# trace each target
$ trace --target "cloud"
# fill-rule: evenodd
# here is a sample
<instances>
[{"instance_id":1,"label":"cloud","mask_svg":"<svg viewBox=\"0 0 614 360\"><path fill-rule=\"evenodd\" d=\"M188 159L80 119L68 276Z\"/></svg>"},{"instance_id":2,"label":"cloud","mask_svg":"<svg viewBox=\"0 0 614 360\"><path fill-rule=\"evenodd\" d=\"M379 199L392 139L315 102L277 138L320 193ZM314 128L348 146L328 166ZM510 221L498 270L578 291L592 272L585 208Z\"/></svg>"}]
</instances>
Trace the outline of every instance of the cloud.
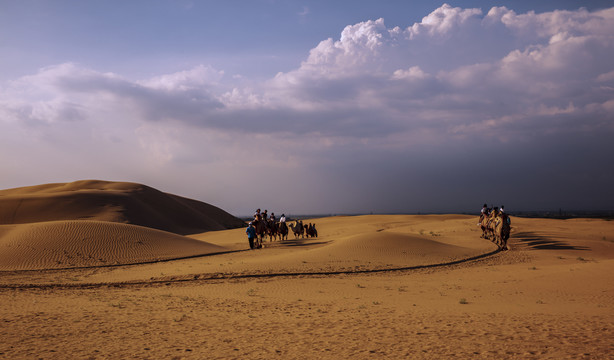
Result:
<instances>
[{"instance_id":1,"label":"cloud","mask_svg":"<svg viewBox=\"0 0 614 360\"><path fill-rule=\"evenodd\" d=\"M170 91L184 91L197 90L210 87L218 84L224 75L223 71L216 70L208 66L200 65L192 69L171 74L166 74L142 81L141 84L149 88Z\"/></svg>"},{"instance_id":2,"label":"cloud","mask_svg":"<svg viewBox=\"0 0 614 360\"><path fill-rule=\"evenodd\" d=\"M131 81L111 73L103 73L80 67L71 63L67 63L42 69L35 75L24 77L10 83L4 91L4 100L1 107L7 120L26 123L31 122L51 122L92 119L110 113L114 116L128 117L145 122L151 121L172 120L183 122L199 122L209 113L223 106L208 90L208 86L218 80L222 74L201 66L188 71L160 76L140 82Z\"/></svg>"},{"instance_id":3,"label":"cloud","mask_svg":"<svg viewBox=\"0 0 614 360\"><path fill-rule=\"evenodd\" d=\"M538 121L545 129L543 108L567 108L571 103L578 117L584 115L592 117L595 106L603 108L612 97L611 89L599 83L608 80L613 66L609 60L614 54L614 13L612 9L590 13L585 10L518 15L505 8L493 8L484 16L480 10L455 8L444 5L416 24L404 29L385 27L383 19L365 22L346 27L337 41L330 39L321 42L297 70L277 75L269 91L277 102L284 102L303 109L334 109L349 116L357 109L378 110L378 126L398 125L399 115L406 113L406 131L413 131L416 125L439 127L444 121L452 126L442 129L442 134L462 132L463 125L475 132L473 124L505 118L507 127L513 127L512 118L517 119L516 132L521 133L527 122ZM555 112L549 125L556 126ZM390 126L391 133L398 131L398 127ZM578 128L586 128L587 124L577 123ZM433 68L439 62L446 63ZM360 125L357 118L353 124Z\"/></svg>"},{"instance_id":4,"label":"cloud","mask_svg":"<svg viewBox=\"0 0 614 360\"><path fill-rule=\"evenodd\" d=\"M613 70L610 60L614 52L614 9L590 13L586 10L520 14L503 7L492 8L484 15L481 9L465 9L444 5L405 29L386 27L383 19L371 20L344 27L339 40L327 39L311 50L307 59L295 70L279 74L268 82L248 85L246 81L230 88L223 71L202 65L187 70L136 81L67 64L42 69L38 74L20 79L8 87L8 98L14 98L3 105L4 112L32 121L68 121L90 116L106 108L116 108L143 122L174 121L200 127L232 131L306 133L363 138L373 133L384 136L403 131L415 131L417 127L433 127L445 134L452 132L457 135L465 128L475 130L474 124L505 119L509 128L512 118L538 116L543 124L543 108L567 108L570 103L579 114L593 115L593 111L606 108L612 97L610 75ZM524 121L515 120L524 127Z\"/></svg>"},{"instance_id":5,"label":"cloud","mask_svg":"<svg viewBox=\"0 0 614 360\"><path fill-rule=\"evenodd\" d=\"M479 17L483 12L479 9L468 9L454 8L447 4L445 4L422 19L421 23L416 23L408 29L411 38L418 36L425 31L430 36L439 36L448 37L457 30L464 31L469 23L479 21Z\"/></svg>"},{"instance_id":6,"label":"cloud","mask_svg":"<svg viewBox=\"0 0 614 360\"><path fill-rule=\"evenodd\" d=\"M535 187L531 192L534 197L542 190L544 205L583 182L581 174L598 178L600 184L614 179L614 173L586 166L587 162L606 161L604 154L614 151L611 141L614 127L614 8L592 12L585 10L519 14L502 6L486 10L442 6L407 28L388 28L382 18L345 26L338 39L323 39L297 68L260 83L241 77L228 78L223 70L204 65L136 81L117 74L101 72L69 62L41 69L38 73L5 83L0 90L0 121L4 151L23 140L35 151L67 156L78 163L77 149L94 154L102 161L131 164L120 168L129 173L155 174L160 181L172 183L169 169L212 179L211 185L224 194L224 174L231 174L233 187L251 187L253 178L285 176L287 181L273 181L279 188L291 193L307 182L306 192L328 191L331 196L322 202L331 209L400 208L411 202L429 202L425 194L436 192L451 197L466 190L467 195L456 200L456 206L480 195L477 183L498 173L511 179L500 186L513 187L512 178L531 173L520 184ZM540 184L537 175L566 177L567 167L582 169L556 190ZM371 191L369 195L340 205L337 199ZM448 200L441 198L429 210L436 211ZM498 196L498 186L483 187L493 196ZM106 157L95 152L102 148L113 154ZM566 154L570 163L560 162L559 154ZM408 190L408 182L423 190ZM563 150L562 142L578 152ZM454 186L448 176L458 180ZM589 190L584 195L596 198Z\"/></svg>"}]
</instances>

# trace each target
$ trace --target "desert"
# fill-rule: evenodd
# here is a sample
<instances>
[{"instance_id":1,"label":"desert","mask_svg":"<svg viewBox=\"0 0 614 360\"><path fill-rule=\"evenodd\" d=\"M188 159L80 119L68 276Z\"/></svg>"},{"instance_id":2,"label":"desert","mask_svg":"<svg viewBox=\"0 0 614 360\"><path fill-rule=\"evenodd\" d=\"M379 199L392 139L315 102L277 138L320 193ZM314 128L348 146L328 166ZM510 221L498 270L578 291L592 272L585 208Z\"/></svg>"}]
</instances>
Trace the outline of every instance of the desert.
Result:
<instances>
[{"instance_id":1,"label":"desert","mask_svg":"<svg viewBox=\"0 0 614 360\"><path fill-rule=\"evenodd\" d=\"M537 219L511 216L510 250L502 251L490 241L481 238L476 215L360 215L303 219L318 225L318 238L296 238L292 233L286 241L265 240L263 249L249 250L244 223L216 207L161 192L140 184L89 180L63 184L52 184L0 191L0 294L2 322L0 356L7 359L124 358L228 359L261 358L357 358L439 359L443 358L500 359L613 359L614 311L614 223L603 219ZM166 230L145 223L142 214L155 212ZM175 216L179 210L192 214L184 218Z\"/></svg>"},{"instance_id":2,"label":"desert","mask_svg":"<svg viewBox=\"0 0 614 360\"><path fill-rule=\"evenodd\" d=\"M614 73L614 0L354 1L241 0L227 1L161 0L104 1L100 0L0 1L0 359L614 359Z\"/></svg>"}]
</instances>

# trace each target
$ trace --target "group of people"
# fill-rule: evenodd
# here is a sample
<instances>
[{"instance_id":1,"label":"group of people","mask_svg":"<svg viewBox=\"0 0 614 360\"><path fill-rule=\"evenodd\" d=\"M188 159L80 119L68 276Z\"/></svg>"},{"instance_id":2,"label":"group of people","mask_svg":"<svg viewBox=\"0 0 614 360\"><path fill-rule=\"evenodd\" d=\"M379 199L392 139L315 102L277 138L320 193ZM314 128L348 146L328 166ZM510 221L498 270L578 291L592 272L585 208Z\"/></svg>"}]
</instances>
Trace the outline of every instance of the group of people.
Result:
<instances>
[{"instance_id":1,"label":"group of people","mask_svg":"<svg viewBox=\"0 0 614 360\"><path fill-rule=\"evenodd\" d=\"M261 248L262 246L262 238L268 233L271 239L275 236L279 235L283 238L285 229L285 235L287 238L287 231L286 218L285 214L282 214L278 222L274 213L268 214L268 209L261 213L261 209L257 209L253 216L253 220L249 222L246 232L249 241L250 249Z\"/></svg>"},{"instance_id":2,"label":"group of people","mask_svg":"<svg viewBox=\"0 0 614 360\"><path fill-rule=\"evenodd\" d=\"M265 235L269 235L272 242L278 235L281 240L287 239L288 232L288 228L291 228L296 238L300 236L303 237L317 237L317 230L314 224L303 225L302 220L296 220L294 224L286 225L286 214L282 214L278 221L273 211L269 216L267 209L263 212L259 209L257 209L253 216L253 220L249 222L246 232L251 249L260 248Z\"/></svg>"},{"instance_id":3,"label":"group of people","mask_svg":"<svg viewBox=\"0 0 614 360\"><path fill-rule=\"evenodd\" d=\"M491 208L489 208L487 204L484 204L481 210L480 217L480 222L477 224L480 225L481 221L484 217L488 217L491 215L495 215L502 214L506 213L505 212L503 204L499 209L495 205Z\"/></svg>"},{"instance_id":4,"label":"group of people","mask_svg":"<svg viewBox=\"0 0 614 360\"><path fill-rule=\"evenodd\" d=\"M260 221L264 220L265 221L269 221L276 222L277 220L275 214L272 212L269 217L268 212L269 211L265 209L261 214L261 209L258 208L254 214L254 218L252 222ZM285 214L282 214L279 220L280 223L285 223L286 219Z\"/></svg>"},{"instance_id":5,"label":"group of people","mask_svg":"<svg viewBox=\"0 0 614 360\"><path fill-rule=\"evenodd\" d=\"M478 225L482 228L482 233L481 237L491 240L502 249L507 249L507 241L510 235L511 229L511 222L510 218L505 211L504 206L489 208L487 204L484 204L481 210Z\"/></svg>"}]
</instances>

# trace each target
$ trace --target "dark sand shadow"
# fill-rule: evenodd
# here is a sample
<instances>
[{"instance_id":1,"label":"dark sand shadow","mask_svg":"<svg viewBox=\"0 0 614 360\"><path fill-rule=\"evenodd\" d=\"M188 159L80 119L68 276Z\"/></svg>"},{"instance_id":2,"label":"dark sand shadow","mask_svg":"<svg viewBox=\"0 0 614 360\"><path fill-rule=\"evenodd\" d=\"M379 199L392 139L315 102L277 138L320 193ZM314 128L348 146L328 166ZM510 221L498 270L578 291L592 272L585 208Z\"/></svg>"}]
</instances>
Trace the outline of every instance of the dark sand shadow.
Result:
<instances>
[{"instance_id":1,"label":"dark sand shadow","mask_svg":"<svg viewBox=\"0 0 614 360\"><path fill-rule=\"evenodd\" d=\"M563 241L559 240L554 240L537 234L533 232L522 232L513 234L514 240L518 241L532 249L541 250L590 250L590 248L582 246L575 246Z\"/></svg>"},{"instance_id":2,"label":"dark sand shadow","mask_svg":"<svg viewBox=\"0 0 614 360\"><path fill-rule=\"evenodd\" d=\"M288 240L272 242L265 242L265 247L301 247L321 245L329 244L332 241L313 241L317 239L291 239L293 240Z\"/></svg>"}]
</instances>

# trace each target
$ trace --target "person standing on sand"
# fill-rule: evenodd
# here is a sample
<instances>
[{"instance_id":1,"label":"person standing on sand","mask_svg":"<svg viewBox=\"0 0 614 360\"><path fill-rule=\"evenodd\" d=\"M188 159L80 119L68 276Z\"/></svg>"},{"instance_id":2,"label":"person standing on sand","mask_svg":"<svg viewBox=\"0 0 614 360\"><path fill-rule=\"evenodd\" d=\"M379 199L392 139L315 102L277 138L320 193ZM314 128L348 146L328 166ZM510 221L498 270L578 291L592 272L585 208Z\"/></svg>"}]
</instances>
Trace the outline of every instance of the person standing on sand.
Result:
<instances>
[{"instance_id":1,"label":"person standing on sand","mask_svg":"<svg viewBox=\"0 0 614 360\"><path fill-rule=\"evenodd\" d=\"M256 236L256 232L252 222L250 222L246 230L250 247L250 249L254 249L254 240Z\"/></svg>"}]
</instances>

